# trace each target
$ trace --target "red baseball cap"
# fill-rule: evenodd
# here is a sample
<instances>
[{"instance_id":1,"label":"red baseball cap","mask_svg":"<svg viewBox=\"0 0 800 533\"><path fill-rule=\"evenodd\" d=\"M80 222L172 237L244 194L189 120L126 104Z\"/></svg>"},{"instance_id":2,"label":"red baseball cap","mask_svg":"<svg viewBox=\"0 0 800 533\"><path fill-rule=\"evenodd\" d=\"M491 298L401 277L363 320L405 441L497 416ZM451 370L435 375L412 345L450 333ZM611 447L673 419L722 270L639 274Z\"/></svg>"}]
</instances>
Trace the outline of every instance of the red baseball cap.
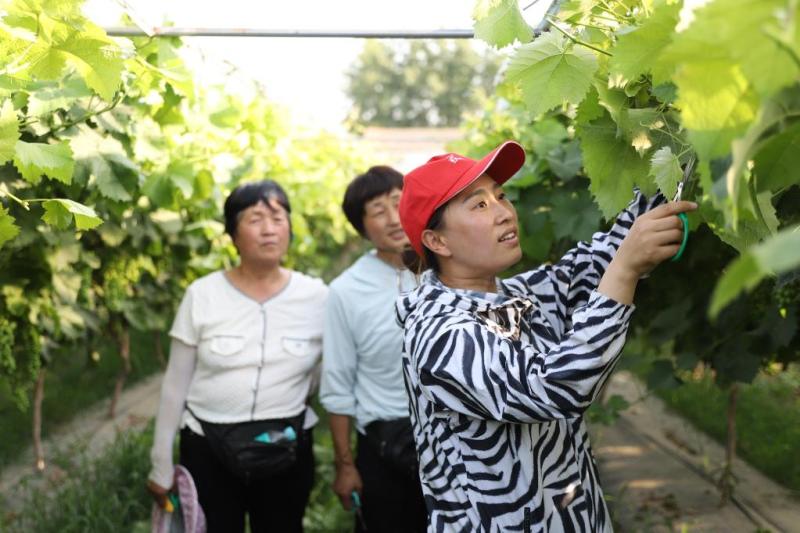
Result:
<instances>
[{"instance_id":1,"label":"red baseball cap","mask_svg":"<svg viewBox=\"0 0 800 533\"><path fill-rule=\"evenodd\" d=\"M434 156L428 162L405 175L403 190L399 206L399 213L401 224L414 250L421 256L423 252L422 234L434 212L441 206L458 194L484 173L488 174L497 184L502 184L512 177L522 166L525 160L525 152L521 145L514 141L506 141L478 161L453 153Z\"/></svg>"}]
</instances>

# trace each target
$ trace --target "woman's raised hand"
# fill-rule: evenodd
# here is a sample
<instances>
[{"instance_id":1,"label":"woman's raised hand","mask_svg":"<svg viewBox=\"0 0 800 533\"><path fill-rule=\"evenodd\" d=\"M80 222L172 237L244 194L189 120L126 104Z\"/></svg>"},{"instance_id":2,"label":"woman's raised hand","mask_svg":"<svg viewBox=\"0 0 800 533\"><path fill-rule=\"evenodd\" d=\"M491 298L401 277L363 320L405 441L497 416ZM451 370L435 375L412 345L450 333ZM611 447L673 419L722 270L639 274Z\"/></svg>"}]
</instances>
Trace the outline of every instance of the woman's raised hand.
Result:
<instances>
[{"instance_id":1,"label":"woman's raised hand","mask_svg":"<svg viewBox=\"0 0 800 533\"><path fill-rule=\"evenodd\" d=\"M683 236L683 224L677 214L697 210L697 204L689 201L677 201L661 205L638 217L634 222L627 235L620 245L598 288L600 292L621 303L628 304L632 303L636 284L641 277L650 272L659 264L675 255L679 251Z\"/></svg>"}]
</instances>

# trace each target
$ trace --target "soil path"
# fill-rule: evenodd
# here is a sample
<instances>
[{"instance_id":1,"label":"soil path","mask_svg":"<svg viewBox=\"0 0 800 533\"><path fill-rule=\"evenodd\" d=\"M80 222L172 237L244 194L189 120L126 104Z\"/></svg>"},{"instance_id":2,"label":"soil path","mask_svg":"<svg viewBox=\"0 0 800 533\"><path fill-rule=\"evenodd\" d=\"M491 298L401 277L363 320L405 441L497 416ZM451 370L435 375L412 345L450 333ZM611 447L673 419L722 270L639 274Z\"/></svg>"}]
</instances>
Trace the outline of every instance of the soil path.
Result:
<instances>
[{"instance_id":1,"label":"soil path","mask_svg":"<svg viewBox=\"0 0 800 533\"><path fill-rule=\"evenodd\" d=\"M738 481L733 502L723 507L719 507L719 496L713 482L714 474L723 463L724 449L720 444L696 430L686 421L668 410L661 400L647 393L644 385L627 372L619 372L611 379L608 395L619 394L632 404L612 426L596 426L592 427L593 447L600 471L602 483L617 522L617 532L659 531L724 532L728 533L764 531L783 532L800 532L800 499L741 460L736 461L734 471Z\"/></svg>"}]
</instances>

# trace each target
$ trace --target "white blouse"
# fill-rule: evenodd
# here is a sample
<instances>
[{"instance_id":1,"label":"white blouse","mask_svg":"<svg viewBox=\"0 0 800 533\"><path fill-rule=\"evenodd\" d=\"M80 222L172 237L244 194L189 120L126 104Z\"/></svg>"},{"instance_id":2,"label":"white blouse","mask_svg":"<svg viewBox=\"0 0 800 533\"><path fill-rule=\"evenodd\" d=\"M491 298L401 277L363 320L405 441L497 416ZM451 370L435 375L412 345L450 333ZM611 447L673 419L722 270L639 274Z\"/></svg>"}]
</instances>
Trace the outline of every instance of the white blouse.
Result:
<instances>
[{"instance_id":1,"label":"white blouse","mask_svg":"<svg viewBox=\"0 0 800 533\"><path fill-rule=\"evenodd\" d=\"M328 289L321 280L293 271L284 290L263 302L259 302L241 292L230 282L221 270L196 280L189 286L177 312L170 334L174 341L164 380L151 458L153 463L150 479L165 487L171 486L172 466L172 445L179 424L202 435L200 424L183 408L186 403L196 416L209 422L230 423L295 416L306 409L305 428L313 426L318 418L307 405L307 400L317 386L322 343L324 312Z\"/></svg>"}]
</instances>

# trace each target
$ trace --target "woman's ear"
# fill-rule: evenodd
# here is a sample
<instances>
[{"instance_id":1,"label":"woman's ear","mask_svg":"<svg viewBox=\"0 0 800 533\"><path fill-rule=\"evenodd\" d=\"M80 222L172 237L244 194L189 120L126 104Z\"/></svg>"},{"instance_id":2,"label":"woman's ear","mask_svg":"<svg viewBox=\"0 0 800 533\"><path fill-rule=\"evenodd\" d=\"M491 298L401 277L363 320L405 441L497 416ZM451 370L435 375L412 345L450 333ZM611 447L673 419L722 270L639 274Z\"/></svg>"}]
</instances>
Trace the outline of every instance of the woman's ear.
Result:
<instances>
[{"instance_id":1,"label":"woman's ear","mask_svg":"<svg viewBox=\"0 0 800 533\"><path fill-rule=\"evenodd\" d=\"M434 230L427 229L422 232L422 244L436 254L436 255L446 257L451 257L452 253L449 248L445 237L440 233Z\"/></svg>"}]
</instances>

